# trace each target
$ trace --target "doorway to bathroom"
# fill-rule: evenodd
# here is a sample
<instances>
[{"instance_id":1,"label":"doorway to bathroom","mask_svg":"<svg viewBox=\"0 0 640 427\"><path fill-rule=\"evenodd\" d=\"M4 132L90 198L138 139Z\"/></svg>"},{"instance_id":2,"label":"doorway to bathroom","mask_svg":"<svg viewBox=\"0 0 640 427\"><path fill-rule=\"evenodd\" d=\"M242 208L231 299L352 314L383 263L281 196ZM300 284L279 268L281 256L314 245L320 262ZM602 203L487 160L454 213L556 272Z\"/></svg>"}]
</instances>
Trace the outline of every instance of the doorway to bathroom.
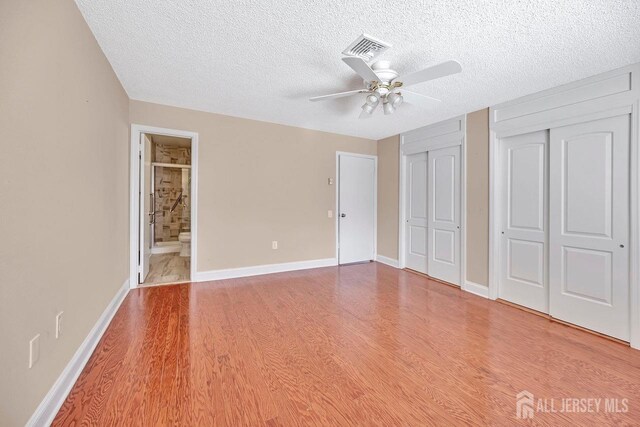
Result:
<instances>
[{"instance_id":1,"label":"doorway to bathroom","mask_svg":"<svg viewBox=\"0 0 640 427\"><path fill-rule=\"evenodd\" d=\"M197 133L133 125L132 129L131 218L131 269L130 280L133 287L190 282L195 270L195 251L196 173Z\"/></svg>"}]
</instances>

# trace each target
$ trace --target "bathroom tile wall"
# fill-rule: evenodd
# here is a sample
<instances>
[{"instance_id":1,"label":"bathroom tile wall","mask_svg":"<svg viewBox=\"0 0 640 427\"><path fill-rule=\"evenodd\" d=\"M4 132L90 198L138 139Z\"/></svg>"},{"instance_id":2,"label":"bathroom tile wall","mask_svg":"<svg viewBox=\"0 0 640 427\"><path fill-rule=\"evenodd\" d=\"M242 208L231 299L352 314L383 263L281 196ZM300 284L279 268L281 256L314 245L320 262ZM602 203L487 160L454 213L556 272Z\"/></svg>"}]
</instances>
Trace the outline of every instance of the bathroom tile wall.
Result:
<instances>
[{"instance_id":1,"label":"bathroom tile wall","mask_svg":"<svg viewBox=\"0 0 640 427\"><path fill-rule=\"evenodd\" d=\"M179 168L163 167L157 166L155 170L155 203L156 219L154 231L154 242L166 242L177 241L180 232L190 230L190 200L188 192L183 192L183 200L171 213L170 210L183 188L183 184L190 188L183 180L189 180L187 173L183 178L183 169ZM167 146L156 144L154 151L154 161L158 163L185 164L190 164L191 153L189 148Z\"/></svg>"},{"instance_id":2,"label":"bathroom tile wall","mask_svg":"<svg viewBox=\"0 0 640 427\"><path fill-rule=\"evenodd\" d=\"M154 161L160 163L182 164L191 165L191 147L182 147L170 146L158 144L154 144Z\"/></svg>"}]
</instances>

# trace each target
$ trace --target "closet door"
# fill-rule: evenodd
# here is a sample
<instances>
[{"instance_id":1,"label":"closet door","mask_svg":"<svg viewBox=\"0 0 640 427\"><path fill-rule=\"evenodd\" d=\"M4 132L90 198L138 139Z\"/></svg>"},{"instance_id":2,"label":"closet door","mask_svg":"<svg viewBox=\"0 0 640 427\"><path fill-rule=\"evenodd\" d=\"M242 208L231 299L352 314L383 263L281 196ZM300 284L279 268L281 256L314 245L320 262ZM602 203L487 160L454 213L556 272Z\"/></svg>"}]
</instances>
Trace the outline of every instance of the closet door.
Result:
<instances>
[{"instance_id":1,"label":"closet door","mask_svg":"<svg viewBox=\"0 0 640 427\"><path fill-rule=\"evenodd\" d=\"M545 313L548 311L547 260L547 184L548 130L505 138L500 141L502 174L501 251L501 269L499 289L499 298Z\"/></svg>"},{"instance_id":2,"label":"closet door","mask_svg":"<svg viewBox=\"0 0 640 427\"><path fill-rule=\"evenodd\" d=\"M427 153L423 152L407 156L406 163L406 193L405 197L406 205L406 233L405 263L407 268L427 274Z\"/></svg>"},{"instance_id":3,"label":"closet door","mask_svg":"<svg viewBox=\"0 0 640 427\"><path fill-rule=\"evenodd\" d=\"M453 284L460 285L460 192L460 146L432 150L428 152L428 230L428 275Z\"/></svg>"},{"instance_id":4,"label":"closet door","mask_svg":"<svg viewBox=\"0 0 640 427\"><path fill-rule=\"evenodd\" d=\"M550 189L550 314L554 317L624 340L629 340L629 155L629 116L625 115L551 130Z\"/></svg>"}]
</instances>

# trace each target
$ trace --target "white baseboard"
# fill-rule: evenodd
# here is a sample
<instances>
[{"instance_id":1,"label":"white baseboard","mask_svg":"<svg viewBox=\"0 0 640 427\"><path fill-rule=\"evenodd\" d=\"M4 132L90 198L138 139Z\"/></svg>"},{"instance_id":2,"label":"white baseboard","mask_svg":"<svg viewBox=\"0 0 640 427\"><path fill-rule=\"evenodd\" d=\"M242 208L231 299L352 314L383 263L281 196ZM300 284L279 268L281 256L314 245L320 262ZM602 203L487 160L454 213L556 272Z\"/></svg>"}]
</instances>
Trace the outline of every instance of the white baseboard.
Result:
<instances>
[{"instance_id":1,"label":"white baseboard","mask_svg":"<svg viewBox=\"0 0 640 427\"><path fill-rule=\"evenodd\" d=\"M483 285L472 282L467 280L462 288L463 290L485 298L489 298L489 290L488 286Z\"/></svg>"},{"instance_id":2,"label":"white baseboard","mask_svg":"<svg viewBox=\"0 0 640 427\"><path fill-rule=\"evenodd\" d=\"M390 266L395 268L399 268L399 261L396 259L394 259L380 255L376 255L376 261Z\"/></svg>"},{"instance_id":3,"label":"white baseboard","mask_svg":"<svg viewBox=\"0 0 640 427\"><path fill-rule=\"evenodd\" d=\"M47 394L29 420L26 425L29 426L49 426L53 421L56 415L89 359L102 336L130 289L129 279L127 279L102 314L83 342L73 356Z\"/></svg>"},{"instance_id":4,"label":"white baseboard","mask_svg":"<svg viewBox=\"0 0 640 427\"><path fill-rule=\"evenodd\" d=\"M275 264L262 265L256 266L237 268L216 270L197 272L193 281L197 282L218 280L245 277L274 273L292 271L331 266L337 265L337 258L322 259Z\"/></svg>"}]
</instances>

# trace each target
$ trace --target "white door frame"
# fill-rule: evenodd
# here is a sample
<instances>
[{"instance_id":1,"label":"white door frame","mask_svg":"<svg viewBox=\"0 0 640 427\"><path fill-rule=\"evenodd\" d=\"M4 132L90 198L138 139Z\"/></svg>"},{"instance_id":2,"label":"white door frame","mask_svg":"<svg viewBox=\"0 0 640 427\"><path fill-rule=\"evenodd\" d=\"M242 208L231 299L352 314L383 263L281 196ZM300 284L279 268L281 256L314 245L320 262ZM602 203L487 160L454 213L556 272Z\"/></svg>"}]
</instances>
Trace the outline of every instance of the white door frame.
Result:
<instances>
[{"instance_id":1,"label":"white door frame","mask_svg":"<svg viewBox=\"0 0 640 427\"><path fill-rule=\"evenodd\" d=\"M461 263L460 285L463 290L470 290L466 278L466 196L467 192L466 177L467 156L466 151L466 114L405 133L400 135L399 172L399 185L398 264L401 269L406 267L405 253L406 233L405 225L406 219L405 193L406 189L406 169L407 155L422 152L426 152L441 148L459 145L461 150L460 175L460 259Z\"/></svg>"},{"instance_id":2,"label":"white door frame","mask_svg":"<svg viewBox=\"0 0 640 427\"><path fill-rule=\"evenodd\" d=\"M187 138L191 139L191 246L190 269L190 279L194 282L197 270L197 207L198 193L197 189L198 165L198 133L194 132L156 127L136 124L131 124L130 153L130 168L129 172L130 182L130 225L129 229L130 247L130 255L129 281L131 289L139 287L138 280L138 263L140 215L140 208L138 196L140 182L139 171L141 166L139 155L141 134L151 134Z\"/></svg>"},{"instance_id":3,"label":"white door frame","mask_svg":"<svg viewBox=\"0 0 640 427\"><path fill-rule=\"evenodd\" d=\"M630 264L630 343L633 348L640 349L640 178L639 170L640 160L639 138L640 120L640 64L635 64L501 104L490 108L489 200L489 298L497 300L499 282L500 266L501 192L502 175L499 146L501 138L626 114L631 114L630 167L630 246L629 250Z\"/></svg>"},{"instance_id":4,"label":"white door frame","mask_svg":"<svg viewBox=\"0 0 640 427\"><path fill-rule=\"evenodd\" d=\"M377 195L378 163L378 159L377 155L371 155L355 153L340 151L336 151L335 196L335 208L334 212L335 224L335 252L336 264L339 265L339 240L340 232L339 228L340 208L339 200L340 180L340 167L339 160L341 155L365 158L374 160L374 231L374 251L372 260L376 260L377 256L377 213L378 199Z\"/></svg>"}]
</instances>

